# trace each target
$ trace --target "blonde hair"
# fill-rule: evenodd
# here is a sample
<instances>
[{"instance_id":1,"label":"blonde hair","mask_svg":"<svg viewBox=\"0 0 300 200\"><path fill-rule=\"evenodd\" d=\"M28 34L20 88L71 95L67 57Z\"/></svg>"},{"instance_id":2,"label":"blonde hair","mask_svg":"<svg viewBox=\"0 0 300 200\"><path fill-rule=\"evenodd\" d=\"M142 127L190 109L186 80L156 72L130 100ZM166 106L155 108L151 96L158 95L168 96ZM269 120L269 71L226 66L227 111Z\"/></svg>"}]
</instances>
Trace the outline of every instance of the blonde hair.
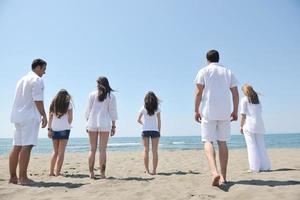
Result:
<instances>
[{"instance_id":1,"label":"blonde hair","mask_svg":"<svg viewBox=\"0 0 300 200\"><path fill-rule=\"evenodd\" d=\"M242 87L242 90L247 97L249 102L250 103L255 104L259 104L260 102L259 103L258 93L254 90L252 86L248 84L244 84Z\"/></svg>"}]
</instances>

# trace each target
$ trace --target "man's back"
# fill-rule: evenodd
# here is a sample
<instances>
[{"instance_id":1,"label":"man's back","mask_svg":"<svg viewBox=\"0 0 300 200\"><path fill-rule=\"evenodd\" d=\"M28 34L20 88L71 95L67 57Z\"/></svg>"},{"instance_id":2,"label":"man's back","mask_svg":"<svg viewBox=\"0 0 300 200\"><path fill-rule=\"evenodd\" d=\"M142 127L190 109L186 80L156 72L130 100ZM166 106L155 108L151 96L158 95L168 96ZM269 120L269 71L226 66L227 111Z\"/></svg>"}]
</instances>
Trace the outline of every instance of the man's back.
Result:
<instances>
[{"instance_id":1,"label":"man's back","mask_svg":"<svg viewBox=\"0 0 300 200\"><path fill-rule=\"evenodd\" d=\"M217 63L210 63L209 65L201 69L198 73L195 80L197 84L204 85L204 89L202 98L201 111L202 116L207 119L212 120L229 120L231 112L231 101L230 88L236 86L238 82L230 70L224 67Z\"/></svg>"},{"instance_id":2,"label":"man's back","mask_svg":"<svg viewBox=\"0 0 300 200\"><path fill-rule=\"evenodd\" d=\"M41 78L33 72L31 72L24 76L18 81L15 93L14 101L11 116L11 122L14 123L19 123L27 119L35 119L39 120L40 116L34 103L34 101L44 100L43 99L43 82Z\"/></svg>"}]
</instances>

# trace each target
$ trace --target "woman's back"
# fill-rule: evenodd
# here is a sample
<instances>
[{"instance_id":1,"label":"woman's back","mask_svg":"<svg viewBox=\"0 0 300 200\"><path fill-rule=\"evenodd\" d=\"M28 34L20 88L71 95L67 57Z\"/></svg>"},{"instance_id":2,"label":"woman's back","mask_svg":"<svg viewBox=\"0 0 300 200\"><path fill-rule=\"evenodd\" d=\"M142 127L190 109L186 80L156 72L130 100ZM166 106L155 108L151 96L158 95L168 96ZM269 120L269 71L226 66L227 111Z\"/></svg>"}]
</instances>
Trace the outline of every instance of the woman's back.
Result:
<instances>
[{"instance_id":1,"label":"woman's back","mask_svg":"<svg viewBox=\"0 0 300 200\"><path fill-rule=\"evenodd\" d=\"M260 103L258 104L254 104L249 102L248 97L247 98L246 96L241 99L241 113L246 115L246 120L245 122L244 129L252 133L264 133L265 131L264 125L262 117L262 108Z\"/></svg>"}]
</instances>

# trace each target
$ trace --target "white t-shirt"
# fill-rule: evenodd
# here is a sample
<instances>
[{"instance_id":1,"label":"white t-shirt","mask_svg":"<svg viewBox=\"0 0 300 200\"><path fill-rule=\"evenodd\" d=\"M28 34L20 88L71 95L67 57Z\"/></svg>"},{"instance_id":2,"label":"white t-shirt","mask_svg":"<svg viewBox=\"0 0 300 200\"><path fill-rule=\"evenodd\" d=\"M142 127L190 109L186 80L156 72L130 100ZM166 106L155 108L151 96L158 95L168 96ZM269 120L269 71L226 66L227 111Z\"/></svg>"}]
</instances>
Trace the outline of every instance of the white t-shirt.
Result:
<instances>
[{"instance_id":1,"label":"white t-shirt","mask_svg":"<svg viewBox=\"0 0 300 200\"><path fill-rule=\"evenodd\" d=\"M202 97L202 101L200 106L200 112L203 117L208 120L230 120L230 116L232 111L231 108L231 95L230 88L236 87L238 85L238 81L230 70L224 67L217 63L212 63L207 66L201 69L198 73L195 79L195 83L198 84L204 85L204 89Z\"/></svg>"},{"instance_id":2,"label":"white t-shirt","mask_svg":"<svg viewBox=\"0 0 300 200\"><path fill-rule=\"evenodd\" d=\"M53 113L53 117L51 127L53 131L57 131L70 130L72 128L70 123L68 122L68 118L67 113L66 113L59 118ZM70 101L69 105L68 110L71 110L73 107L72 103Z\"/></svg>"},{"instance_id":3,"label":"white t-shirt","mask_svg":"<svg viewBox=\"0 0 300 200\"><path fill-rule=\"evenodd\" d=\"M87 107L85 116L87 120L87 127L92 128L104 128L111 127L111 122L116 120L118 119L117 108L116 99L113 93L108 94L105 100L101 102L98 99L98 91L95 91L89 94L88 106Z\"/></svg>"},{"instance_id":4,"label":"white t-shirt","mask_svg":"<svg viewBox=\"0 0 300 200\"><path fill-rule=\"evenodd\" d=\"M157 113L161 112L160 108L157 109L154 114L150 116L147 111L145 107L143 106L142 106L139 112L139 113L143 115L143 131L160 131L158 130Z\"/></svg>"},{"instance_id":5,"label":"white t-shirt","mask_svg":"<svg viewBox=\"0 0 300 200\"><path fill-rule=\"evenodd\" d=\"M261 104L255 104L249 103L248 99L246 96L242 98L240 104L240 113L246 115L246 119L243 129L251 133L264 133L265 131L264 123L262 117L262 109Z\"/></svg>"},{"instance_id":6,"label":"white t-shirt","mask_svg":"<svg viewBox=\"0 0 300 200\"><path fill-rule=\"evenodd\" d=\"M43 81L35 72L31 71L26 75L21 78L18 82L16 87L12 110L11 115L11 122L14 123L20 123L26 120L31 119L35 119L40 122L41 120L41 116L35 104L35 101L43 101L44 97L44 86Z\"/></svg>"}]
</instances>

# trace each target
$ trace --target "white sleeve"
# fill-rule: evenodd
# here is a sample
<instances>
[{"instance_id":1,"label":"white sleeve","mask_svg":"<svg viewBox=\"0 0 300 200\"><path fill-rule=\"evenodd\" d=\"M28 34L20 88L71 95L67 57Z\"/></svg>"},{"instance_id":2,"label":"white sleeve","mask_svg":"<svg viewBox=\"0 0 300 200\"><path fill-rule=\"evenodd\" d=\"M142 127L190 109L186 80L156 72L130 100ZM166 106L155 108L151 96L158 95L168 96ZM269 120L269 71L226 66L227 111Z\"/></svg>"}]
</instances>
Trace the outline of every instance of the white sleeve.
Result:
<instances>
[{"instance_id":1,"label":"white sleeve","mask_svg":"<svg viewBox=\"0 0 300 200\"><path fill-rule=\"evenodd\" d=\"M195 79L195 83L198 84L205 85L204 76L203 70L200 70L197 74Z\"/></svg>"},{"instance_id":2,"label":"white sleeve","mask_svg":"<svg viewBox=\"0 0 300 200\"><path fill-rule=\"evenodd\" d=\"M32 97L34 101L43 101L44 99L44 85L42 79L37 79L37 80L33 82L32 93Z\"/></svg>"},{"instance_id":3,"label":"white sleeve","mask_svg":"<svg viewBox=\"0 0 300 200\"><path fill-rule=\"evenodd\" d=\"M139 111L140 114L144 114L144 106L142 106Z\"/></svg>"},{"instance_id":4,"label":"white sleeve","mask_svg":"<svg viewBox=\"0 0 300 200\"><path fill-rule=\"evenodd\" d=\"M116 99L114 95L112 94L110 94L109 108L109 112L111 120L114 121L118 119L117 108Z\"/></svg>"},{"instance_id":5,"label":"white sleeve","mask_svg":"<svg viewBox=\"0 0 300 200\"><path fill-rule=\"evenodd\" d=\"M156 112L159 113L161 112L161 110L159 106Z\"/></svg>"},{"instance_id":6,"label":"white sleeve","mask_svg":"<svg viewBox=\"0 0 300 200\"><path fill-rule=\"evenodd\" d=\"M237 87L239 84L239 82L236 78L233 73L231 73L231 77L230 88Z\"/></svg>"},{"instance_id":7,"label":"white sleeve","mask_svg":"<svg viewBox=\"0 0 300 200\"><path fill-rule=\"evenodd\" d=\"M241 100L240 107L240 114L247 114L247 100L248 99L244 98Z\"/></svg>"},{"instance_id":8,"label":"white sleeve","mask_svg":"<svg viewBox=\"0 0 300 200\"><path fill-rule=\"evenodd\" d=\"M71 100L69 103L68 111L69 110L73 109L73 104Z\"/></svg>"},{"instance_id":9,"label":"white sleeve","mask_svg":"<svg viewBox=\"0 0 300 200\"><path fill-rule=\"evenodd\" d=\"M89 95L89 96L87 105L85 115L86 120L88 120L91 110L93 105L94 99L92 94Z\"/></svg>"}]
</instances>

